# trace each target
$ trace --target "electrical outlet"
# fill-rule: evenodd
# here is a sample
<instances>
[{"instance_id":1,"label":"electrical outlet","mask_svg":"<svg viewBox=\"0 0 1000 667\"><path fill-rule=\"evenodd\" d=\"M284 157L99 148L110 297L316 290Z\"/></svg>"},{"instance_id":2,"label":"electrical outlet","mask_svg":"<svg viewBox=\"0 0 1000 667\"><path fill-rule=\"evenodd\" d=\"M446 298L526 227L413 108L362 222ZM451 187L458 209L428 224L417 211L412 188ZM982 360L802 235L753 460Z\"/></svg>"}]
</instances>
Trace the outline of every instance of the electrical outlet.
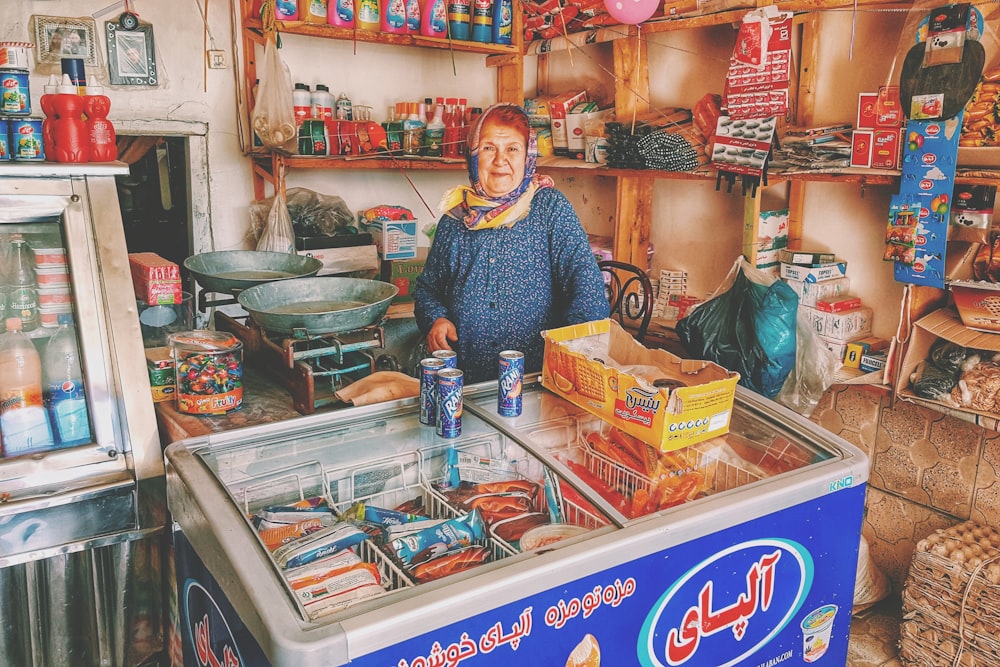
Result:
<instances>
[{"instance_id":1,"label":"electrical outlet","mask_svg":"<svg viewBox=\"0 0 1000 667\"><path fill-rule=\"evenodd\" d=\"M215 69L221 69L226 67L226 61L225 52L222 50L208 50L209 67Z\"/></svg>"}]
</instances>

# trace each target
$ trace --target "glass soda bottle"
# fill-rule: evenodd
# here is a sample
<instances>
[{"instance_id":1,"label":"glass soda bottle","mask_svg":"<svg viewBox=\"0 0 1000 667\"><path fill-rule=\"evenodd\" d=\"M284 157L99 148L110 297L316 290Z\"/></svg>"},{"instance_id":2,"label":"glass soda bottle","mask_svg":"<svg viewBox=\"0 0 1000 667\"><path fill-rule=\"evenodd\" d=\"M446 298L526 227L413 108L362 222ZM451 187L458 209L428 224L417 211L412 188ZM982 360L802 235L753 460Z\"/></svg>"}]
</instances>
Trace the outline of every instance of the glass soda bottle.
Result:
<instances>
[{"instance_id":1,"label":"glass soda bottle","mask_svg":"<svg viewBox=\"0 0 1000 667\"><path fill-rule=\"evenodd\" d=\"M32 342L22 331L21 318L11 317L6 320L7 332L0 337L0 431L3 435L3 456L15 456L50 449L54 444L51 429L43 402L41 365L39 355Z\"/></svg>"},{"instance_id":2,"label":"glass soda bottle","mask_svg":"<svg viewBox=\"0 0 1000 667\"><path fill-rule=\"evenodd\" d=\"M20 318L22 331L31 331L39 327L38 285L33 252L25 240L20 235L16 235L11 238L10 259L10 265L8 273L8 290L7 313L8 317Z\"/></svg>"},{"instance_id":3,"label":"glass soda bottle","mask_svg":"<svg viewBox=\"0 0 1000 667\"><path fill-rule=\"evenodd\" d=\"M56 443L63 448L90 442L91 436L84 382L77 337L71 313L60 313L58 328L48 341L43 357L43 393Z\"/></svg>"}]
</instances>

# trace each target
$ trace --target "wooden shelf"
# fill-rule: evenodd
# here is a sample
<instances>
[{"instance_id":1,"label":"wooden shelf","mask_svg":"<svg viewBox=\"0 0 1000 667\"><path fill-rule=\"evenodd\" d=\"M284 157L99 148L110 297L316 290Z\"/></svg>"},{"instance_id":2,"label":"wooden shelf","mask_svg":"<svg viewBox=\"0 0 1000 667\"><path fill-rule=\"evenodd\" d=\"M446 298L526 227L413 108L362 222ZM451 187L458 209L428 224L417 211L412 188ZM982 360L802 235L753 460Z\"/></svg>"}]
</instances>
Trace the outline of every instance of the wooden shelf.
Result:
<instances>
[{"instance_id":1,"label":"wooden shelf","mask_svg":"<svg viewBox=\"0 0 1000 667\"><path fill-rule=\"evenodd\" d=\"M357 29L341 28L329 25L294 22L277 21L278 31L283 34L299 35L344 41L383 44L395 46L426 48L487 55L506 54L514 54L520 52L520 47L513 45L489 44L463 40L454 40L413 35L393 34ZM263 28L260 19L248 19L244 27L253 33L259 43L263 43Z\"/></svg>"}]
</instances>

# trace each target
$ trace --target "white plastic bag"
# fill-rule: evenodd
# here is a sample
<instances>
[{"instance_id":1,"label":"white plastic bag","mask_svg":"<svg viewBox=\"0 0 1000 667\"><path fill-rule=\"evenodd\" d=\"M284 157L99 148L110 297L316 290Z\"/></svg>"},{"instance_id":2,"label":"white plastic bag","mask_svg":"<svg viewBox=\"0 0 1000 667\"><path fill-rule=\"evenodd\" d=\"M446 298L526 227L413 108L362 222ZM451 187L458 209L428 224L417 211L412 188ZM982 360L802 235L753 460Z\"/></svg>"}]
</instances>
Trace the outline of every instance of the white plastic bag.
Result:
<instances>
[{"instance_id":1,"label":"white plastic bag","mask_svg":"<svg viewBox=\"0 0 1000 667\"><path fill-rule=\"evenodd\" d=\"M262 230L256 247L257 251L266 251L296 253L295 246L294 233L283 193L279 192L273 199L272 205L265 225Z\"/></svg>"},{"instance_id":2,"label":"white plastic bag","mask_svg":"<svg viewBox=\"0 0 1000 667\"><path fill-rule=\"evenodd\" d=\"M800 310L796 318L796 339L795 364L774 400L806 417L810 416L826 390L833 384L835 374L841 365L840 361L819 339L807 318Z\"/></svg>"},{"instance_id":3,"label":"white plastic bag","mask_svg":"<svg viewBox=\"0 0 1000 667\"><path fill-rule=\"evenodd\" d=\"M262 67L258 71L260 81L251 120L254 131L266 147L295 153L297 148L297 132L294 115L291 78L288 68L280 59L273 35L266 40Z\"/></svg>"}]
</instances>

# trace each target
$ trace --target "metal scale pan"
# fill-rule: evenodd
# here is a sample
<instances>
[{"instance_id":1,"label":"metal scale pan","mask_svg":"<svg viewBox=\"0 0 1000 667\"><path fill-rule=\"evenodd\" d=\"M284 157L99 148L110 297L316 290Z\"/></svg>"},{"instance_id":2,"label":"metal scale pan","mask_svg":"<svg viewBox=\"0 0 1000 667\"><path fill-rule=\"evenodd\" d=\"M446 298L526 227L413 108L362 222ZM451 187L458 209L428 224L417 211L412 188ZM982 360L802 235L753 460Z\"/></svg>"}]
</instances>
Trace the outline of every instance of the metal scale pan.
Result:
<instances>
[{"instance_id":1,"label":"metal scale pan","mask_svg":"<svg viewBox=\"0 0 1000 667\"><path fill-rule=\"evenodd\" d=\"M380 322L385 316L392 300L398 294L398 288L392 284L374 280L342 277L308 277L260 284L239 292L237 300L258 325L270 332L297 335L322 335L356 330Z\"/></svg>"},{"instance_id":2,"label":"metal scale pan","mask_svg":"<svg viewBox=\"0 0 1000 667\"><path fill-rule=\"evenodd\" d=\"M242 291L259 285L293 279L315 276L323 266L323 262L314 257L280 252L236 250L202 253L186 258L184 266L196 279L201 288L198 295L198 308L202 313L210 306L230 305L237 303L236 299L207 300L204 295L208 293L228 294L234 297Z\"/></svg>"}]
</instances>

